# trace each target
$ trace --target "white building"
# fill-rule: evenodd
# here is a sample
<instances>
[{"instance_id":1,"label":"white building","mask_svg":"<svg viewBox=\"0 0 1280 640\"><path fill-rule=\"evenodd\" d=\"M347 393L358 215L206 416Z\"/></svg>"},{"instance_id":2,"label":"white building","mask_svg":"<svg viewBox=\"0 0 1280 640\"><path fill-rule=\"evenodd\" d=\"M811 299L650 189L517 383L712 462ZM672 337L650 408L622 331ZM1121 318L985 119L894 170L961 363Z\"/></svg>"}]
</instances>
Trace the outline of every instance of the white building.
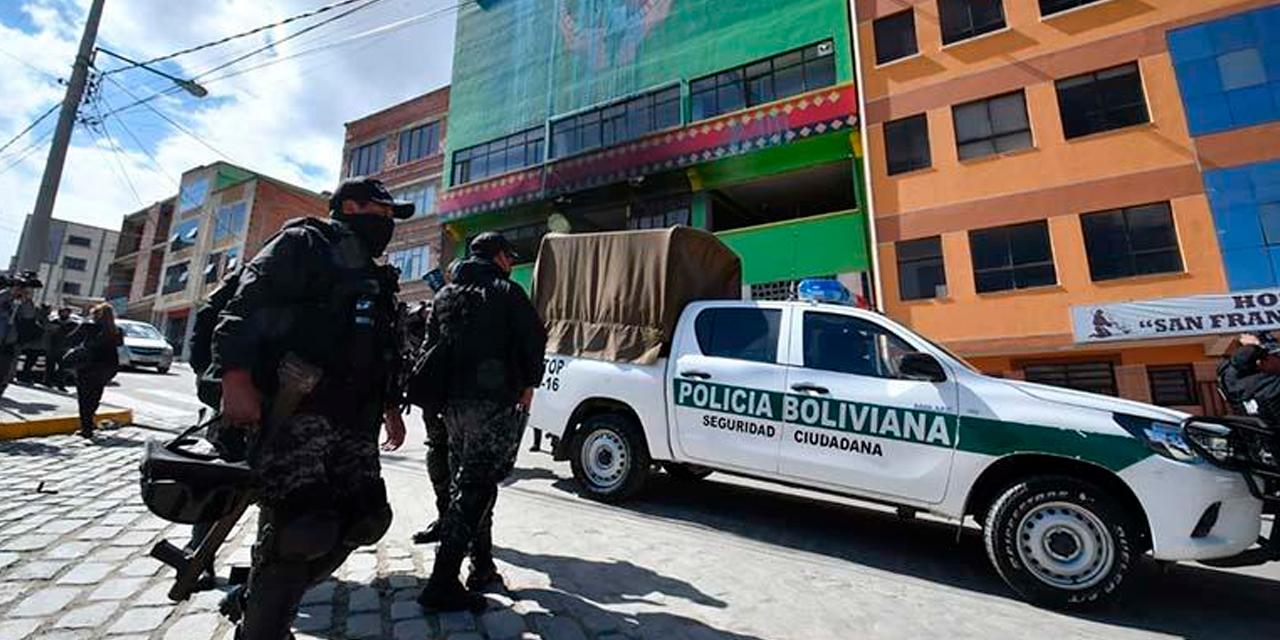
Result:
<instances>
[{"instance_id":1,"label":"white building","mask_svg":"<svg viewBox=\"0 0 1280 640\"><path fill-rule=\"evenodd\" d=\"M54 218L51 223L45 258L38 271L39 278L45 286L36 293L35 303L54 307L69 306L83 310L94 303L103 301L111 263L115 255L119 235L117 231ZM31 216L28 216L12 266L16 268L17 258L31 239L27 236Z\"/></svg>"}]
</instances>

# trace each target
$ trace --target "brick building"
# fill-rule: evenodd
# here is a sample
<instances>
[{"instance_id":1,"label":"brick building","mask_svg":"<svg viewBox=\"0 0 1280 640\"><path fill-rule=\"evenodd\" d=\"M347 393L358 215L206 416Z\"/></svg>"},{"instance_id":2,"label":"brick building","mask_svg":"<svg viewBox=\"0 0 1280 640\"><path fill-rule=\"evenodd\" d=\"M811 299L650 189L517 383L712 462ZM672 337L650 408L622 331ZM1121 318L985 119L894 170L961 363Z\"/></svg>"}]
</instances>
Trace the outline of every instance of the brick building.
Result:
<instances>
[{"instance_id":1,"label":"brick building","mask_svg":"<svg viewBox=\"0 0 1280 640\"><path fill-rule=\"evenodd\" d=\"M415 202L418 211L413 219L398 222L396 232L387 251L387 260L402 270L401 299L407 301L427 300L432 294L421 277L452 255L452 242L446 241L435 207L437 193L440 188L450 89L445 87L348 123L346 127L342 172L343 177L368 176L382 180L399 199Z\"/></svg>"},{"instance_id":2,"label":"brick building","mask_svg":"<svg viewBox=\"0 0 1280 640\"><path fill-rule=\"evenodd\" d=\"M163 332L181 359L192 328L192 315L225 274L247 256L252 257L287 219L303 216L327 217L328 199L318 194L221 161L183 173L179 195L125 218L120 250L112 266L108 298L125 317L150 322Z\"/></svg>"}]
</instances>

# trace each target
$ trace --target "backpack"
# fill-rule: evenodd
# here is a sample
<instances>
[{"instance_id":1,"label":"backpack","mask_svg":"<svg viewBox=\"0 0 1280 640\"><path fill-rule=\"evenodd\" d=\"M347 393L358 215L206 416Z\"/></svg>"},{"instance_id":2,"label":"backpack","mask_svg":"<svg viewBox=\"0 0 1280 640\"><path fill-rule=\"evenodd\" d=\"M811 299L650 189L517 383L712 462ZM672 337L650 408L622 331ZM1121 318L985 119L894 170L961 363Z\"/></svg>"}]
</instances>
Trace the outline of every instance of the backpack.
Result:
<instances>
[{"instance_id":1,"label":"backpack","mask_svg":"<svg viewBox=\"0 0 1280 640\"><path fill-rule=\"evenodd\" d=\"M208 300L202 304L196 314L190 344L190 352L188 360L199 381L204 379L212 364L212 351L213 335L222 312L235 296L239 288L241 275L245 266L243 260L241 265L227 273L216 289L211 293ZM317 218L306 217L292 220L285 223L280 230L263 245L266 246L273 242L289 229L298 228L308 228L320 233L331 242L337 238L337 230L325 221Z\"/></svg>"}]
</instances>

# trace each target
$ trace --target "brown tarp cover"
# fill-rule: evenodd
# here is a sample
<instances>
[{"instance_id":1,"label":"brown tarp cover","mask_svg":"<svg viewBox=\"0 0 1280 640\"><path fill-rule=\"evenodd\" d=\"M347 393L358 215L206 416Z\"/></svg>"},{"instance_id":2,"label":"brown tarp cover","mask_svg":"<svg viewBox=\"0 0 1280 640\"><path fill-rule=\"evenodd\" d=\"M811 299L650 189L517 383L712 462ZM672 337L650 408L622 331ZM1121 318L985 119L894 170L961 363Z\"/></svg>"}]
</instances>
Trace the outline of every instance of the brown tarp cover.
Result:
<instances>
[{"instance_id":1,"label":"brown tarp cover","mask_svg":"<svg viewBox=\"0 0 1280 640\"><path fill-rule=\"evenodd\" d=\"M667 355L680 313L688 302L705 299L741 299L742 266L739 257L712 234L685 226L658 230L547 236L542 242L533 282L533 300L549 331L548 351L555 354L648 365Z\"/></svg>"}]
</instances>

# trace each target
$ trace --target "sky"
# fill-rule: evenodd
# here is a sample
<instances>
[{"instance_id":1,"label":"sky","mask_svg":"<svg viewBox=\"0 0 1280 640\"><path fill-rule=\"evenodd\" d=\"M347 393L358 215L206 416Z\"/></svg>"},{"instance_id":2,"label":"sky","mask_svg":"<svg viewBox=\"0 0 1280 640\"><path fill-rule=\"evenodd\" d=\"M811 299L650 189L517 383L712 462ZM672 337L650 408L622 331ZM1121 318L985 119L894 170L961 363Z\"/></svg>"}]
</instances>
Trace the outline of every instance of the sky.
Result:
<instances>
[{"instance_id":1,"label":"sky","mask_svg":"<svg viewBox=\"0 0 1280 640\"><path fill-rule=\"evenodd\" d=\"M337 185L345 123L448 84L452 63L457 0L378 0L371 6L299 37L282 42L287 36L347 9L340 9L157 65L162 71L181 78L199 77L210 93L203 99L171 93L148 104L193 135L184 132L144 105L106 115L135 101L174 86L172 82L137 68L108 75L97 98L83 106L80 114L103 122L75 128L53 217L119 230L123 216L176 194L181 173L221 159L316 191L331 190ZM7 142L47 110L60 103L80 39L91 0L0 0L0 146ZM97 45L136 60L147 60L286 18L331 3L335 0L107 0ZM56 113L0 154L0 269L6 269L18 243L24 219L33 208L48 150L48 140L32 147L54 128ZM226 69L201 77L202 72L268 44L269 50ZM100 53L96 65L105 72L124 65ZM382 32L376 29L414 18L420 19ZM227 78L220 77L240 69L246 72Z\"/></svg>"}]
</instances>

